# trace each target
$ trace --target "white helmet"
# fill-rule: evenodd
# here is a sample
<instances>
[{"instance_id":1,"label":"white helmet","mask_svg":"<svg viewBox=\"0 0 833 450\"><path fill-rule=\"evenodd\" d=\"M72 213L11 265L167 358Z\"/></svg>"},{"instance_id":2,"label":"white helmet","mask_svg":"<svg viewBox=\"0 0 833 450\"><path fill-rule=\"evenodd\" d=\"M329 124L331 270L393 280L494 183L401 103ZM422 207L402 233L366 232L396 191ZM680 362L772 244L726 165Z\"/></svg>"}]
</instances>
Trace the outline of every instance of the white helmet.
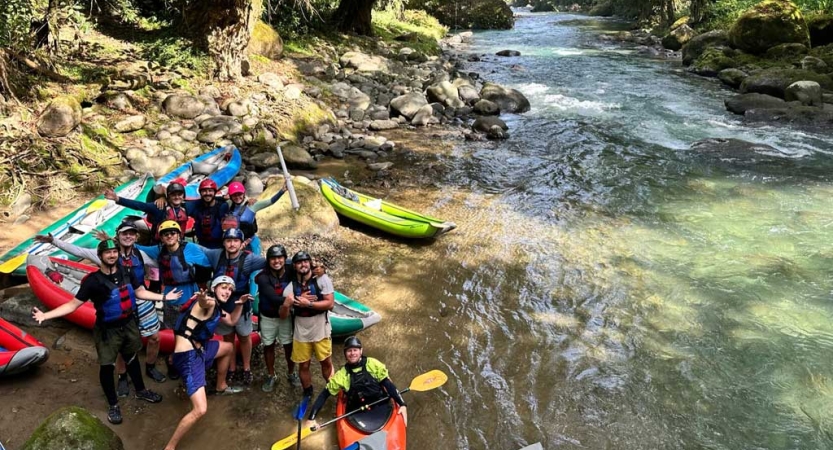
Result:
<instances>
[{"instance_id":1,"label":"white helmet","mask_svg":"<svg viewBox=\"0 0 833 450\"><path fill-rule=\"evenodd\" d=\"M211 285L211 289L213 292L218 285L226 283L231 284L233 291L235 288L235 282L231 277L224 275L222 275L217 277L212 281Z\"/></svg>"}]
</instances>

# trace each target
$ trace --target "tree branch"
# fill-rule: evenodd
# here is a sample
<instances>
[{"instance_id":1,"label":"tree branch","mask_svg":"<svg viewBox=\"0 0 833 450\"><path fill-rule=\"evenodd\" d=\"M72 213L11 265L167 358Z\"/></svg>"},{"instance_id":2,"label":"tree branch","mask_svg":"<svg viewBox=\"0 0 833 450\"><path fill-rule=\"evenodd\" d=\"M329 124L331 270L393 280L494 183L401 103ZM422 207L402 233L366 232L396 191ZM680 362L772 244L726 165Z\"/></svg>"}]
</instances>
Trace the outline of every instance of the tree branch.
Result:
<instances>
[{"instance_id":1,"label":"tree branch","mask_svg":"<svg viewBox=\"0 0 833 450\"><path fill-rule=\"evenodd\" d=\"M73 81L71 79L52 70L44 67L38 63L22 55L10 50L6 50L7 54L36 72L54 81L61 83L69 83Z\"/></svg>"}]
</instances>

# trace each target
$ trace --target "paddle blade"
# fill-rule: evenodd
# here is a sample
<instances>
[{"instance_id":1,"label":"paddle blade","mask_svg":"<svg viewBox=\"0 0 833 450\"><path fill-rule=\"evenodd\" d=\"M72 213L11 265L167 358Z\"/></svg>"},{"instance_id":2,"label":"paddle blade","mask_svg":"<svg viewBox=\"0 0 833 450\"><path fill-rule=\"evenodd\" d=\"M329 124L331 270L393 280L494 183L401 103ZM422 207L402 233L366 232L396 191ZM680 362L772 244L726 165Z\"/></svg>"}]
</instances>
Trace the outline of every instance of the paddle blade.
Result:
<instances>
[{"instance_id":1,"label":"paddle blade","mask_svg":"<svg viewBox=\"0 0 833 450\"><path fill-rule=\"evenodd\" d=\"M301 402L296 409L294 416L295 420L301 421L306 413L306 412L310 398L304 395Z\"/></svg>"},{"instance_id":2,"label":"paddle blade","mask_svg":"<svg viewBox=\"0 0 833 450\"><path fill-rule=\"evenodd\" d=\"M439 370L432 370L413 379L409 387L410 390L417 391L427 391L442 386L448 379L447 375L443 372Z\"/></svg>"},{"instance_id":3,"label":"paddle blade","mask_svg":"<svg viewBox=\"0 0 833 450\"><path fill-rule=\"evenodd\" d=\"M297 433L294 433L277 442L272 445L271 450L285 450L295 446L298 441L297 437ZM310 428L306 427L301 430L301 441L307 437L313 432Z\"/></svg>"},{"instance_id":4,"label":"paddle blade","mask_svg":"<svg viewBox=\"0 0 833 450\"><path fill-rule=\"evenodd\" d=\"M94 201L87 207L86 212L89 213L96 211L103 208L104 207L108 204L109 200L102 198Z\"/></svg>"},{"instance_id":5,"label":"paddle blade","mask_svg":"<svg viewBox=\"0 0 833 450\"><path fill-rule=\"evenodd\" d=\"M22 253L7 261L0 265L0 273L8 274L14 271L23 264L25 263L29 253Z\"/></svg>"}]
</instances>

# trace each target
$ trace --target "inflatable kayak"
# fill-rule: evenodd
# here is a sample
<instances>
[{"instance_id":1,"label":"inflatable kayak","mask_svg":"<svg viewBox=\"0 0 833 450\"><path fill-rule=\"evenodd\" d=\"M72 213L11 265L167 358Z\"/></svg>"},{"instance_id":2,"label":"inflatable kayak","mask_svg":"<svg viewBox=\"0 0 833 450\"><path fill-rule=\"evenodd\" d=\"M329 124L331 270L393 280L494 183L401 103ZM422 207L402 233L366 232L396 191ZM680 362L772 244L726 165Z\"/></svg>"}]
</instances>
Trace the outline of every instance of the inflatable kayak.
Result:
<instances>
[{"instance_id":1,"label":"inflatable kayak","mask_svg":"<svg viewBox=\"0 0 833 450\"><path fill-rule=\"evenodd\" d=\"M372 326L380 322L381 316L370 308L363 304L335 290L334 298L335 302L334 308L328 313L332 331L331 336L336 337L347 336L355 334ZM259 299L259 290L257 284L254 279L260 271L256 271L252 276L249 283L251 295L255 298L253 305L255 313L258 311Z\"/></svg>"},{"instance_id":2,"label":"inflatable kayak","mask_svg":"<svg viewBox=\"0 0 833 450\"><path fill-rule=\"evenodd\" d=\"M40 255L29 256L27 267L27 274L30 286L33 292L48 309L54 309L72 300L79 288L82 278L98 268L87 264ZM96 317L95 308L91 302L85 302L82 306L63 318L88 329L92 329L95 323ZM164 353L171 353L174 348L175 339L171 330L167 329L159 331L160 341L160 351ZM254 346L260 344L260 337L258 333L252 332L252 342ZM214 339L219 340L221 336L214 335Z\"/></svg>"},{"instance_id":3,"label":"inflatable kayak","mask_svg":"<svg viewBox=\"0 0 833 450\"><path fill-rule=\"evenodd\" d=\"M83 247L94 248L98 242L92 234L93 230L101 228L107 230L114 230L119 223L131 214L131 210L98 196L49 226L35 233L42 235L51 234L57 238ZM50 244L35 242L34 235L0 257L0 272L22 277L26 275L26 254L43 254L62 257L74 260L81 259L67 254ZM147 175L114 188L120 197L135 199L143 199L151 192L154 179Z\"/></svg>"},{"instance_id":4,"label":"inflatable kayak","mask_svg":"<svg viewBox=\"0 0 833 450\"><path fill-rule=\"evenodd\" d=\"M7 376L27 371L36 367L44 363L49 358L49 351L43 344L33 337L0 317L0 376Z\"/></svg>"},{"instance_id":5,"label":"inflatable kayak","mask_svg":"<svg viewBox=\"0 0 833 450\"><path fill-rule=\"evenodd\" d=\"M430 238L439 236L456 228L456 224L412 211L384 201L351 190L341 185L331 178L320 179L320 189L325 198L333 207L337 213L345 217L394 235L407 238Z\"/></svg>"},{"instance_id":6,"label":"inflatable kayak","mask_svg":"<svg viewBox=\"0 0 833 450\"><path fill-rule=\"evenodd\" d=\"M371 409L354 414L336 423L338 441L340 449L359 448L355 444L360 441L367 439L373 435L385 437L387 447L373 447L389 450L406 450L406 427L403 417L398 414L399 407L393 400L389 400L373 407ZM348 412L344 393L340 391L336 407L336 415L340 416Z\"/></svg>"},{"instance_id":7,"label":"inflatable kayak","mask_svg":"<svg viewBox=\"0 0 833 450\"><path fill-rule=\"evenodd\" d=\"M239 171L242 163L242 159L239 150L233 146L219 148L200 156L180 166L159 179L154 190L159 194L163 193L170 182L179 178L186 180L186 200L196 200L200 198L198 189L200 182L207 178L213 180L219 187L228 184ZM155 196L147 197L147 201L155 200Z\"/></svg>"}]
</instances>

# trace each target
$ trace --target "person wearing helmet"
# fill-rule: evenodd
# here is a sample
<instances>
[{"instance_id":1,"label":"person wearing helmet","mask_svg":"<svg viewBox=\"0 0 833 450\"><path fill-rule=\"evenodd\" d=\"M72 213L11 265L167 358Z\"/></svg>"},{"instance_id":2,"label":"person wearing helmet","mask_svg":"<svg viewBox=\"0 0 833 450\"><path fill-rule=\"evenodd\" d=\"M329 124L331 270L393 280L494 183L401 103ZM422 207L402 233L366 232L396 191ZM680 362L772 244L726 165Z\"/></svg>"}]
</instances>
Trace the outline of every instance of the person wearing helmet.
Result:
<instances>
[{"instance_id":1,"label":"person wearing helmet","mask_svg":"<svg viewBox=\"0 0 833 450\"><path fill-rule=\"evenodd\" d=\"M226 374L230 361L234 359L233 347L231 343L211 339L220 324L231 324L239 318L240 309L229 315L223 312L225 303L234 303L232 296L235 289L234 279L221 274L211 282L210 291L201 290L190 299L179 316L174 330L175 344L173 359L175 367L182 376L183 384L192 404L192 410L181 419L165 448L170 450L175 449L180 440L207 411L206 372L216 360L217 367L216 394L226 395L242 392L242 388L229 386L226 381ZM250 300L243 295L237 302L245 302Z\"/></svg>"},{"instance_id":2,"label":"person wearing helmet","mask_svg":"<svg viewBox=\"0 0 833 450\"><path fill-rule=\"evenodd\" d=\"M294 314L293 345L291 359L299 366L299 374L304 397L312 397L313 391L310 364L313 354L320 363L322 374L326 382L330 379L333 369L331 358L332 351L331 336L331 328L327 312L332 309L334 304L334 287L328 275L315 276L312 271L312 259L308 253L299 250L293 257L292 261L296 274L284 290L285 299L284 304L286 308L281 310L281 318L289 317L287 309L291 307Z\"/></svg>"},{"instance_id":3,"label":"person wearing helmet","mask_svg":"<svg viewBox=\"0 0 833 450\"><path fill-rule=\"evenodd\" d=\"M199 186L200 199L187 202L186 205L189 216L193 217L195 222L195 235L197 242L205 248L218 249L222 248L222 220L228 213L228 204L216 196L218 188L216 183L210 179L204 179Z\"/></svg>"},{"instance_id":4,"label":"person wearing helmet","mask_svg":"<svg viewBox=\"0 0 833 450\"><path fill-rule=\"evenodd\" d=\"M375 358L363 356L362 342L356 336L350 336L344 342L345 366L338 370L329 380L325 389L319 394L307 418L313 421L330 396L338 395L339 391L344 391L347 399L347 411L353 411L381 399L388 397L394 400L398 406L398 413L402 415L407 426L407 407L398 390L389 377L388 371L385 365ZM389 407L390 401L386 404L381 404L373 408ZM318 424L313 422L312 427L317 428Z\"/></svg>"},{"instance_id":5,"label":"person wearing helmet","mask_svg":"<svg viewBox=\"0 0 833 450\"><path fill-rule=\"evenodd\" d=\"M109 405L108 420L115 425L123 421L119 406L114 377L117 355L121 354L127 364L127 371L134 385L136 398L157 404L163 398L158 394L145 388L137 355L142 346L142 342L135 315L136 297L148 300L167 300L162 294L154 293L146 290L141 280L137 279L132 272L125 270L118 265L119 247L113 240L104 240L98 244L96 254L100 262L98 270L84 277L74 299L50 311L45 313L36 308L32 309L32 318L39 323L48 320L65 316L75 311L87 301L92 301L96 314L93 336L98 357L99 367L99 379ZM169 294L169 298L177 298L183 294L179 290L174 290Z\"/></svg>"},{"instance_id":6,"label":"person wearing helmet","mask_svg":"<svg viewBox=\"0 0 833 450\"><path fill-rule=\"evenodd\" d=\"M257 235L258 228L256 216L257 211L274 204L286 191L285 185L274 195L271 198L257 202L252 205L247 201L246 194L246 190L242 183L236 181L228 184L229 208L229 214L223 218L223 230L232 227L241 229L250 240L249 249L253 252L257 254L261 253L260 239Z\"/></svg>"},{"instance_id":7,"label":"person wearing helmet","mask_svg":"<svg viewBox=\"0 0 833 450\"><path fill-rule=\"evenodd\" d=\"M125 207L146 213L147 219L150 224L151 240L154 244L161 241L158 228L161 223L167 221L172 220L178 223L183 230L186 229L189 215L186 207L185 186L178 180L174 180L166 186L166 197L161 206L154 202L143 202L132 199L119 197L112 188L104 191L104 197Z\"/></svg>"},{"instance_id":8,"label":"person wearing helmet","mask_svg":"<svg viewBox=\"0 0 833 450\"><path fill-rule=\"evenodd\" d=\"M139 280L146 280L150 272L149 268L154 268L158 267L156 262L134 246L138 236L138 230L133 222L125 219L116 229L116 239L119 249L119 256L117 262L120 268L130 271ZM141 336L146 340L146 353L145 374L158 383L164 382L167 378L156 367L160 343L159 338L160 323L155 309L154 302L136 298L138 324ZM39 235L34 238L37 242L49 243L69 254L91 261L98 266L101 262L95 249L84 248L49 235ZM125 397L130 394L125 364L120 355L116 363L116 371L118 375L117 393L119 397Z\"/></svg>"},{"instance_id":9,"label":"person wearing helmet","mask_svg":"<svg viewBox=\"0 0 833 450\"><path fill-rule=\"evenodd\" d=\"M235 334L239 343L241 357L243 365L242 370L238 374L236 360L231 361L229 372L229 380L238 379L245 385L250 385L253 379L251 367L252 343L251 339L252 325L252 307L251 302L235 303L243 296L249 292L249 281L253 273L264 268L267 260L258 254L254 254L244 249L246 237L243 232L236 228L230 228L223 233L223 249L202 249L213 269L215 275L221 274L231 277L235 282L236 287L232 297L232 301L223 305L224 311L229 314L233 314L236 309L241 309L240 319L231 325L222 324L217 327L216 333L223 336L227 342L235 343Z\"/></svg>"}]
</instances>

